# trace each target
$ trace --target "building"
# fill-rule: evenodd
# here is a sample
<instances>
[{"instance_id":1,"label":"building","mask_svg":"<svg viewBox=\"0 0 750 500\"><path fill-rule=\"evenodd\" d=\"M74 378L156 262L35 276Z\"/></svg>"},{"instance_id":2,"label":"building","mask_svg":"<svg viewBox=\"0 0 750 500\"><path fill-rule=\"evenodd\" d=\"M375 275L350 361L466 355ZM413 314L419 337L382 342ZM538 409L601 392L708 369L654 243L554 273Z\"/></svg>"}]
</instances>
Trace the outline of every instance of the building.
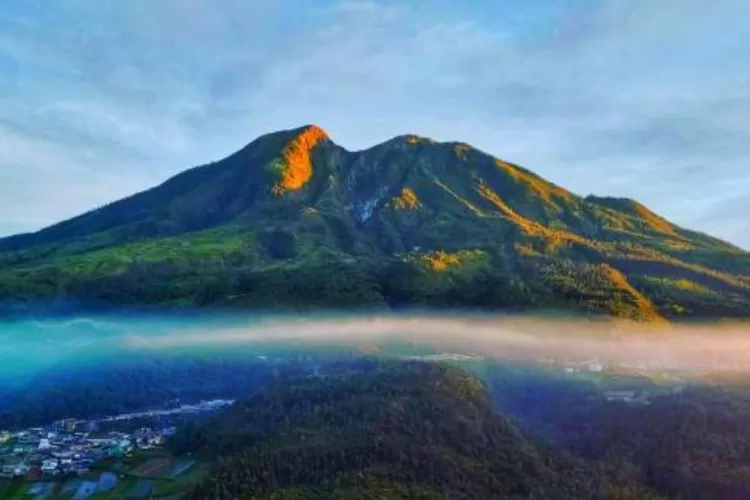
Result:
<instances>
[{"instance_id":1,"label":"building","mask_svg":"<svg viewBox=\"0 0 750 500\"><path fill-rule=\"evenodd\" d=\"M59 466L58 460L54 459L47 459L42 462L41 469L43 473L55 473Z\"/></svg>"},{"instance_id":2,"label":"building","mask_svg":"<svg viewBox=\"0 0 750 500\"><path fill-rule=\"evenodd\" d=\"M69 433L71 433L75 431L77 427L80 422L75 419L69 418L61 420L57 423L58 427Z\"/></svg>"},{"instance_id":3,"label":"building","mask_svg":"<svg viewBox=\"0 0 750 500\"><path fill-rule=\"evenodd\" d=\"M586 361L584 364L589 372L594 372L598 373L603 371L604 369L604 364L599 361L599 360L594 359L592 360Z\"/></svg>"},{"instance_id":4,"label":"building","mask_svg":"<svg viewBox=\"0 0 750 500\"><path fill-rule=\"evenodd\" d=\"M23 476L27 474L29 472L30 468L29 466L23 463L17 465L14 469L14 475L17 477Z\"/></svg>"},{"instance_id":5,"label":"building","mask_svg":"<svg viewBox=\"0 0 750 500\"><path fill-rule=\"evenodd\" d=\"M165 441L164 437L160 436L154 436L150 438L149 437L148 444L151 446L159 446L163 445Z\"/></svg>"},{"instance_id":6,"label":"building","mask_svg":"<svg viewBox=\"0 0 750 500\"><path fill-rule=\"evenodd\" d=\"M13 477L17 474L15 474L16 469L22 464L16 463L7 463L0 468L0 477Z\"/></svg>"}]
</instances>

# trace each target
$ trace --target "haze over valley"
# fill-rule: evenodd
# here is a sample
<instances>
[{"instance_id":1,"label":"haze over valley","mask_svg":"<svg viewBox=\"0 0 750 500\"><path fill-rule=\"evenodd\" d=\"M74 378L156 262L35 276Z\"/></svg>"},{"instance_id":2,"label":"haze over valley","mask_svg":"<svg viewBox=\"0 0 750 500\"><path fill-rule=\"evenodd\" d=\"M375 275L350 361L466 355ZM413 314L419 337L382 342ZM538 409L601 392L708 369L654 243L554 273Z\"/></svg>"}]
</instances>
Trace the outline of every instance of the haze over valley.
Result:
<instances>
[{"instance_id":1,"label":"haze over valley","mask_svg":"<svg viewBox=\"0 0 750 500\"><path fill-rule=\"evenodd\" d=\"M452 313L358 315L350 313L278 316L210 315L179 319L167 316L115 317L7 322L0 324L0 332L3 336L2 355L7 361L0 380L11 383L15 376L30 377L52 367L74 366L78 363L96 364L100 358L107 360L140 355L155 356L184 352L243 352L248 356L263 359L277 351L329 349L359 355L375 354L393 358L407 356L410 348L424 355L447 354L492 360L557 365L562 368L596 362L612 370L656 376L667 374L693 379L725 373L743 377L750 371L750 341L745 324L653 325L613 321L607 318L577 319L554 317ZM406 355L395 345L406 349Z\"/></svg>"}]
</instances>

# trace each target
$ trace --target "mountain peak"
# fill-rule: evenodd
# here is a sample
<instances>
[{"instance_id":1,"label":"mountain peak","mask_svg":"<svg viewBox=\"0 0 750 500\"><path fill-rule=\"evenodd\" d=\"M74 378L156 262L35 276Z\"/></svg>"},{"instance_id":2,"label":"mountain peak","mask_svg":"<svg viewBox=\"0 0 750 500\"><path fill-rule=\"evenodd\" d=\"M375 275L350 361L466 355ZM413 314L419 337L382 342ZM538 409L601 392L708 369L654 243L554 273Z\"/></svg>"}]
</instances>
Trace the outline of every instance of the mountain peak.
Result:
<instances>
[{"instance_id":1,"label":"mountain peak","mask_svg":"<svg viewBox=\"0 0 750 500\"><path fill-rule=\"evenodd\" d=\"M379 147L385 145L401 145L405 144L413 146L421 144L433 144L437 142L428 137L421 136L417 134L413 133L408 133L395 136L388 140L372 147Z\"/></svg>"},{"instance_id":2,"label":"mountain peak","mask_svg":"<svg viewBox=\"0 0 750 500\"><path fill-rule=\"evenodd\" d=\"M321 140L330 140L330 137L326 131L321 127L317 125L313 124L307 124L295 130L298 135L307 134L316 136L321 138Z\"/></svg>"},{"instance_id":3,"label":"mountain peak","mask_svg":"<svg viewBox=\"0 0 750 500\"><path fill-rule=\"evenodd\" d=\"M423 137L416 134L411 133L403 136L402 136L404 140L410 144L418 144L422 142L432 142L432 140L428 138Z\"/></svg>"},{"instance_id":4,"label":"mountain peak","mask_svg":"<svg viewBox=\"0 0 750 500\"><path fill-rule=\"evenodd\" d=\"M294 137L283 148L280 159L275 162L273 166L278 173L279 177L272 191L277 194L282 194L286 192L300 190L312 178L313 172L311 153L312 149L320 143L330 139L327 133L321 128L315 125L307 125L295 131Z\"/></svg>"}]
</instances>

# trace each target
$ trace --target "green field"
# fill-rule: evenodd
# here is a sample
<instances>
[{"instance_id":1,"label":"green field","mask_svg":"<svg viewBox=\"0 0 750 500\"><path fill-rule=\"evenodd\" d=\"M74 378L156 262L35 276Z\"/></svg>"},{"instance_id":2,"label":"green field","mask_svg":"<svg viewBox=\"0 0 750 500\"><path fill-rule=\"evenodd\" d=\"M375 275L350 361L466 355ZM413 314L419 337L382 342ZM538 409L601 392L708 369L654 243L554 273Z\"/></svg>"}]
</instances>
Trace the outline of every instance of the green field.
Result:
<instances>
[{"instance_id":1,"label":"green field","mask_svg":"<svg viewBox=\"0 0 750 500\"><path fill-rule=\"evenodd\" d=\"M146 498L177 498L204 478L210 467L208 463L195 462L191 459L183 457L176 457L163 450L136 451L121 460L108 460L99 464L86 476L61 478L55 481L52 495L45 497L52 500L69 500L75 498L79 487L85 483L93 484L98 482L102 473L111 473L116 475L118 481L114 487L106 491L97 491L86 498L93 500L141 498L137 493L151 492ZM39 497L29 493L29 488L42 481L28 481L24 479L0 480L0 497L4 500L25 500Z\"/></svg>"}]
</instances>

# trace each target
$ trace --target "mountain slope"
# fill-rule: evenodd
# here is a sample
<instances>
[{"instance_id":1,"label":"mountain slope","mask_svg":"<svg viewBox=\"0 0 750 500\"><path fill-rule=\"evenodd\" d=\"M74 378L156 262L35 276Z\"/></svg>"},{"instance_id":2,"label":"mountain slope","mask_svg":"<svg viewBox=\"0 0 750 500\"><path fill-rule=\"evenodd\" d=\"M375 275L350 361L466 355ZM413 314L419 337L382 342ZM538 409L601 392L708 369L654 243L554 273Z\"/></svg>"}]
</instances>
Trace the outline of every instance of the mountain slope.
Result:
<instances>
[{"instance_id":1,"label":"mountain slope","mask_svg":"<svg viewBox=\"0 0 750 500\"><path fill-rule=\"evenodd\" d=\"M523 436L508 419L494 412L478 379L458 370L425 363L387 363L366 367L353 373L308 378L277 385L239 404L205 424L183 430L174 443L180 452L192 452L218 464L208 480L188 498L301 498L310 499L345 498L397 499L405 498L501 498L510 499L533 498L579 499L588 498L658 498L636 484L615 484L584 462L539 450Z\"/></svg>"},{"instance_id":2,"label":"mountain slope","mask_svg":"<svg viewBox=\"0 0 750 500\"><path fill-rule=\"evenodd\" d=\"M320 127L308 126L262 136L226 159L185 172L152 189L34 233L0 239L0 297L7 308L71 301L83 305L156 305L162 307L224 306L229 307L390 307L404 305L498 308L562 308L649 320L685 317L750 317L750 254L727 243L678 227L633 200L577 196L519 166L498 159L462 143L438 143L413 135L401 136L364 151L350 152L336 145Z\"/></svg>"}]
</instances>

